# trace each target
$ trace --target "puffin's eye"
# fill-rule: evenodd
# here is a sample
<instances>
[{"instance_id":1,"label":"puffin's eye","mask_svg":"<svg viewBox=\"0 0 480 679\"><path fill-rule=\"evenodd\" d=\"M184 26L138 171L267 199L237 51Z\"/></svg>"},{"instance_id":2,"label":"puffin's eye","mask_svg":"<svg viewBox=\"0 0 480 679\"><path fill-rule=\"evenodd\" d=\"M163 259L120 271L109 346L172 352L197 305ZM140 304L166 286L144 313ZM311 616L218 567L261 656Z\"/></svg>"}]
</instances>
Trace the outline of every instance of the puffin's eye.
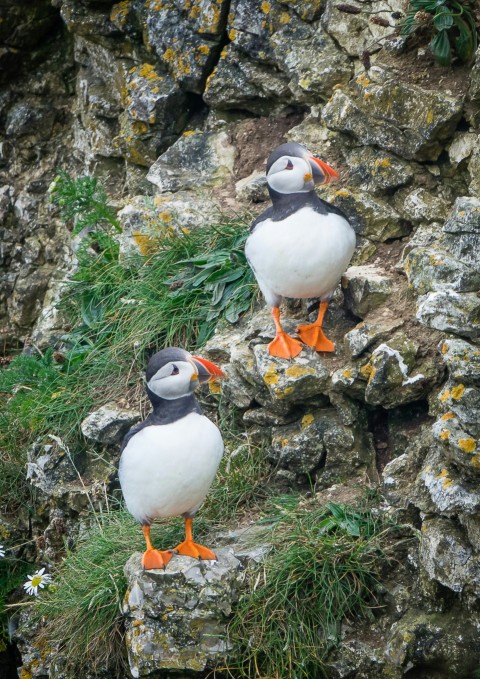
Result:
<instances>
[{"instance_id":1,"label":"puffin's eye","mask_svg":"<svg viewBox=\"0 0 480 679\"><path fill-rule=\"evenodd\" d=\"M287 170L291 170L295 167L290 159L288 159L287 164L285 169Z\"/></svg>"},{"instance_id":2,"label":"puffin's eye","mask_svg":"<svg viewBox=\"0 0 480 679\"><path fill-rule=\"evenodd\" d=\"M179 374L179 370L177 366L175 365L173 365L171 375L177 375Z\"/></svg>"}]
</instances>

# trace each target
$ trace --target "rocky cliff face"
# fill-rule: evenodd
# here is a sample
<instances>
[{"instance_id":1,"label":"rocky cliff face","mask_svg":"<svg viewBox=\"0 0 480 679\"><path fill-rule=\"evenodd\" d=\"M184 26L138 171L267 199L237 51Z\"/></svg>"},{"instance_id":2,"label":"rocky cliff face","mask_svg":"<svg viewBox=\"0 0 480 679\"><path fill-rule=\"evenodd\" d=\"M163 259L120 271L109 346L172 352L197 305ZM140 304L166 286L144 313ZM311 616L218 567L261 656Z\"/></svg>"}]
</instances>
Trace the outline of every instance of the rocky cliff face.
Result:
<instances>
[{"instance_id":1,"label":"rocky cliff face","mask_svg":"<svg viewBox=\"0 0 480 679\"><path fill-rule=\"evenodd\" d=\"M48 306L72 260L68 233L48 201L47 189L58 167L95 173L115 187L123 230L121 248L137 248L133 233L149 235L152 221L190 228L207 221L213 211L265 208L264 161L270 150L284 139L301 142L340 171L342 182L321 194L348 214L358 236L358 249L328 312L326 327L338 350L330 357L304 351L291 363L269 357L265 346L272 337L272 323L262 303L238 324L220 330L206 347L211 358L224 366L223 398L238 410L252 435L265 439L276 485L285 489L314 489L320 496L333 486L380 485L388 510L420 530L419 544L402 553L397 576L384 580L385 613L370 624L344 626L342 644L326 665L330 677L378 677L471 678L480 665L478 644L480 581L480 428L480 274L480 51L474 64L443 69L387 27L369 21L372 10L392 24L403 1L361 2L359 13L343 13L333 0L276 1L230 0L125 0L119 3L59 0L7 5L3 32L0 159L2 228L0 322L5 343L47 342L58 332ZM44 500L43 558L54 560L69 524L78 520L88 501L60 447L31 452L28 474ZM142 611L131 590L126 606L128 646L133 676L153 676L157 667L203 672L193 660L161 665L162 631L156 591L133 559L127 572L142 597ZM85 436L115 444L134 414L104 419L104 412L85 424ZM33 639L24 648L22 679L64 676L52 665L38 662ZM229 611L212 596L207 617L217 636ZM219 566L220 578L239 586L238 562L229 554ZM89 461L90 490L101 495L109 474ZM311 307L292 304L286 317L287 331L306 318ZM138 651L150 639L150 656ZM205 573L193 583L203 588Z\"/></svg>"}]
</instances>

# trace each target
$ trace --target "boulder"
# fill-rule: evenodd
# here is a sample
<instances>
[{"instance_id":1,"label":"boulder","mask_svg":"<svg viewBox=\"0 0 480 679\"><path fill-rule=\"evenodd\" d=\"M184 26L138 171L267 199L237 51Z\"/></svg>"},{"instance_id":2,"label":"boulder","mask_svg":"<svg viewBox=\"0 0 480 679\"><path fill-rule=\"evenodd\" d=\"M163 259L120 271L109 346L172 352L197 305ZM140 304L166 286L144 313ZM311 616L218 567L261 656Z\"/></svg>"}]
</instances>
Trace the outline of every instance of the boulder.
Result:
<instances>
[{"instance_id":1,"label":"boulder","mask_svg":"<svg viewBox=\"0 0 480 679\"><path fill-rule=\"evenodd\" d=\"M375 265L371 264L370 265L356 266L350 267L345 273L342 278L342 288L344 292L347 307L353 314L362 318L366 316L368 312L372 311L384 303L392 293L394 289L394 279L383 269Z\"/></svg>"},{"instance_id":2,"label":"boulder","mask_svg":"<svg viewBox=\"0 0 480 679\"><path fill-rule=\"evenodd\" d=\"M80 427L83 435L88 439L106 445L118 445L121 441L123 437L134 424L140 421L141 417L140 412L119 407L114 403L109 403L88 415L81 423Z\"/></svg>"},{"instance_id":3,"label":"boulder","mask_svg":"<svg viewBox=\"0 0 480 679\"><path fill-rule=\"evenodd\" d=\"M158 671L200 673L223 662L230 647L227 634L227 624L231 614L232 606L238 597L240 584L243 576L241 562L234 556L232 548L221 548L216 551L217 561L200 561L175 554L165 570L144 571L141 565L141 555L136 553L128 560L125 569L128 587L123 606L126 630L125 638L130 668L133 677L157 676Z\"/></svg>"},{"instance_id":4,"label":"boulder","mask_svg":"<svg viewBox=\"0 0 480 679\"><path fill-rule=\"evenodd\" d=\"M385 150L396 153L407 159L426 160L436 160L442 151L443 145L453 132L462 114L462 100L435 90L427 90L402 82L391 72L381 68L374 67L367 72L361 73L351 83L351 89L347 92L340 89L336 91L323 110L322 117L329 128L355 136L356 140L367 145L376 145Z\"/></svg>"}]
</instances>

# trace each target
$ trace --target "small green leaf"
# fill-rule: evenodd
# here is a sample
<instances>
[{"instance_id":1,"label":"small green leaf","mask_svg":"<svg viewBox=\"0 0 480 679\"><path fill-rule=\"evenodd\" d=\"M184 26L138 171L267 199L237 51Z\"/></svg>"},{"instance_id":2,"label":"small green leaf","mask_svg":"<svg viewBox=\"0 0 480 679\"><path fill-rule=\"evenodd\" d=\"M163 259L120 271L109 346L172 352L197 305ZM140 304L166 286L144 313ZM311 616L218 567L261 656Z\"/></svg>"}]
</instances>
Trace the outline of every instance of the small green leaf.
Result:
<instances>
[{"instance_id":1,"label":"small green leaf","mask_svg":"<svg viewBox=\"0 0 480 679\"><path fill-rule=\"evenodd\" d=\"M455 45L456 51L460 59L464 62L469 62L473 57L476 47L476 36L465 21L459 17L455 17L455 24L458 29L459 33L455 40Z\"/></svg>"},{"instance_id":2,"label":"small green leaf","mask_svg":"<svg viewBox=\"0 0 480 679\"><path fill-rule=\"evenodd\" d=\"M433 21L435 28L439 31L446 30L453 26L454 21L452 15L448 12L441 12L443 13L436 14Z\"/></svg>"},{"instance_id":3,"label":"small green leaf","mask_svg":"<svg viewBox=\"0 0 480 679\"><path fill-rule=\"evenodd\" d=\"M434 37L430 43L430 48L434 57L441 65L446 66L450 65L451 59L451 49L450 44L446 30L442 30Z\"/></svg>"}]
</instances>

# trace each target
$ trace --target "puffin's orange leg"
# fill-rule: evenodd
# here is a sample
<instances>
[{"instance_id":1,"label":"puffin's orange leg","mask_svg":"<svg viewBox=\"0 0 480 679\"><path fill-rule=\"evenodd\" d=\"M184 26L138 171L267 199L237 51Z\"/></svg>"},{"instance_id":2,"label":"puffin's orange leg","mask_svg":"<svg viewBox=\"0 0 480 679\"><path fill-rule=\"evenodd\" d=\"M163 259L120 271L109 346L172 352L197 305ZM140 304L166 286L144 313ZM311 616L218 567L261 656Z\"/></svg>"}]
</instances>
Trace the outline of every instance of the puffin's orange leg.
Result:
<instances>
[{"instance_id":1,"label":"puffin's orange leg","mask_svg":"<svg viewBox=\"0 0 480 679\"><path fill-rule=\"evenodd\" d=\"M309 346L320 352L332 352L336 349L334 343L327 339L322 329L323 320L328 307L328 302L325 301L320 303L319 312L316 321L312 324L298 326L297 331L302 341Z\"/></svg>"},{"instance_id":2,"label":"puffin's orange leg","mask_svg":"<svg viewBox=\"0 0 480 679\"><path fill-rule=\"evenodd\" d=\"M217 558L214 552L198 544L193 541L192 526L193 522L193 518L185 518L185 540L177 546L174 550L178 554L195 558L211 560L216 560Z\"/></svg>"},{"instance_id":3,"label":"puffin's orange leg","mask_svg":"<svg viewBox=\"0 0 480 679\"><path fill-rule=\"evenodd\" d=\"M145 570L157 569L162 568L164 569L172 557L173 552L171 550L167 551L161 551L153 548L150 537L150 525L143 525L142 529L146 542L147 548L142 557L142 565Z\"/></svg>"},{"instance_id":4,"label":"puffin's orange leg","mask_svg":"<svg viewBox=\"0 0 480 679\"><path fill-rule=\"evenodd\" d=\"M293 358L299 354L303 348L301 343L288 335L283 329L280 322L280 309L277 307L272 307L272 316L274 320L276 329L276 336L272 342L268 346L268 351L270 355L288 359Z\"/></svg>"}]
</instances>

